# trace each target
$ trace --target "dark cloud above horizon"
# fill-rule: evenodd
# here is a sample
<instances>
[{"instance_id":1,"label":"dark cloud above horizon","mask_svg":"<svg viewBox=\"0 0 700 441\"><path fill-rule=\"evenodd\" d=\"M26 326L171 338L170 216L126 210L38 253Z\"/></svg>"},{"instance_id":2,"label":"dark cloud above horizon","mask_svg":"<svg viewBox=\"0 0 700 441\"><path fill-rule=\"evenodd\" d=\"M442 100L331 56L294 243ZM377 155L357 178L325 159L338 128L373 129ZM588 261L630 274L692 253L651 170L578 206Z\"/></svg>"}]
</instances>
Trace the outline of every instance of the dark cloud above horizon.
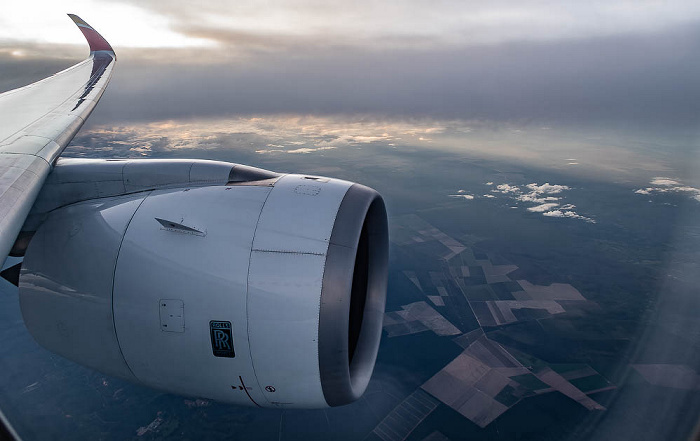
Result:
<instances>
[{"instance_id":1,"label":"dark cloud above horizon","mask_svg":"<svg viewBox=\"0 0 700 441\"><path fill-rule=\"evenodd\" d=\"M142 119L151 120L233 114L268 113L375 113L403 116L418 115L445 118L579 122L618 122L667 125L697 125L700 109L700 26L689 26L667 32L648 35L630 35L546 43L516 43L445 50L396 50L384 52L316 50L261 54L244 62L230 61L201 65L174 63L152 64L142 61L121 60L100 114L103 119Z\"/></svg>"},{"instance_id":2,"label":"dark cloud above horizon","mask_svg":"<svg viewBox=\"0 0 700 441\"><path fill-rule=\"evenodd\" d=\"M268 18L260 32L248 32L211 25L194 32L199 15L214 13L207 6L186 20L187 5L176 1L169 10L174 28L193 36L215 39L220 45L214 48L118 49L119 61L111 84L90 123L99 124L260 114L378 114L393 117L428 117L572 124L596 123L670 127L697 127L700 109L700 20L666 28L641 22L624 32L592 31L596 8L578 8L590 32L568 33L547 28L549 33L560 37L529 39L508 38L498 43L450 44L438 41L447 35L424 31L401 36L402 23L388 33L401 40L401 45L387 45L385 36L382 43L372 47L367 29L345 40L333 37L319 42L317 37L323 30L316 27L313 34L286 35L267 30L275 20ZM31 82L76 62L85 51L84 47L0 41L0 89L5 90ZM143 6L164 14L165 3L149 2ZM232 49L237 43L247 48L242 53ZM484 32L495 32L493 24L484 26ZM307 9L317 3L302 2ZM601 27L609 26L608 21L601 19ZM506 13L506 3L497 2ZM38 59L48 53L53 58Z\"/></svg>"}]
</instances>

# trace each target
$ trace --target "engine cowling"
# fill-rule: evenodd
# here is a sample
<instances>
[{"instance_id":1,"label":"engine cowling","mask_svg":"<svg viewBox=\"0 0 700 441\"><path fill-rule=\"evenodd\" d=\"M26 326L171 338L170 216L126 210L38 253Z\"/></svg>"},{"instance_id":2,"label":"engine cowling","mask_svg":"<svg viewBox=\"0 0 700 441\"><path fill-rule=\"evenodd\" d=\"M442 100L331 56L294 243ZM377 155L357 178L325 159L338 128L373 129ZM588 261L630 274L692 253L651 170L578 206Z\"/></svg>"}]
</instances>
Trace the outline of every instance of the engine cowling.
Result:
<instances>
[{"instance_id":1,"label":"engine cowling","mask_svg":"<svg viewBox=\"0 0 700 441\"><path fill-rule=\"evenodd\" d=\"M39 344L69 359L102 372L173 393L264 407L314 408L343 405L358 399L368 384L377 356L386 293L388 242L386 211L382 198L371 188L341 180L286 174L277 179L226 185L157 190L80 202L52 211L36 232L26 252L19 284L20 305L27 328Z\"/></svg>"}]
</instances>

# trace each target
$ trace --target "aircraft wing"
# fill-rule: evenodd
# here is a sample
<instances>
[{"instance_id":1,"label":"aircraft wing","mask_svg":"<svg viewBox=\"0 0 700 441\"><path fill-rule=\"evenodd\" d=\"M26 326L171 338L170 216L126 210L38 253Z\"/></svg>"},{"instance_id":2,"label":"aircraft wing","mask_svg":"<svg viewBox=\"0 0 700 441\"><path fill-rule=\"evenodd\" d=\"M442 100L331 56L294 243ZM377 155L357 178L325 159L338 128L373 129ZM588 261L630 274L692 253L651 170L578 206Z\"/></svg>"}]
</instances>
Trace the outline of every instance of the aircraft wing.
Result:
<instances>
[{"instance_id":1,"label":"aircraft wing","mask_svg":"<svg viewBox=\"0 0 700 441\"><path fill-rule=\"evenodd\" d=\"M45 180L58 157L76 134L97 104L110 79L116 56L109 43L96 31L78 16L68 14L83 33L90 47L90 56L86 60L50 77L27 86L0 94L0 185L0 262L4 262L12 247L23 224Z\"/></svg>"}]
</instances>

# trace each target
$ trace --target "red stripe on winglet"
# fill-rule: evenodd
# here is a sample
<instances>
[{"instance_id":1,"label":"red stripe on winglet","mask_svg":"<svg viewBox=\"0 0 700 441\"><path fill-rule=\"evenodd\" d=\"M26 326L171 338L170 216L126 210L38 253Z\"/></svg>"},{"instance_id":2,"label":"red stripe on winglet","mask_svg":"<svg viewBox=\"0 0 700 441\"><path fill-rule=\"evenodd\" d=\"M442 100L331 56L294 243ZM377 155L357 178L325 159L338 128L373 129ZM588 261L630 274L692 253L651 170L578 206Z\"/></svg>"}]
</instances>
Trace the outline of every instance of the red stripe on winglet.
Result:
<instances>
[{"instance_id":1,"label":"red stripe on winglet","mask_svg":"<svg viewBox=\"0 0 700 441\"><path fill-rule=\"evenodd\" d=\"M79 26L79 28L85 37L89 45L91 51L113 51L111 46L99 33L92 29L87 27Z\"/></svg>"}]
</instances>

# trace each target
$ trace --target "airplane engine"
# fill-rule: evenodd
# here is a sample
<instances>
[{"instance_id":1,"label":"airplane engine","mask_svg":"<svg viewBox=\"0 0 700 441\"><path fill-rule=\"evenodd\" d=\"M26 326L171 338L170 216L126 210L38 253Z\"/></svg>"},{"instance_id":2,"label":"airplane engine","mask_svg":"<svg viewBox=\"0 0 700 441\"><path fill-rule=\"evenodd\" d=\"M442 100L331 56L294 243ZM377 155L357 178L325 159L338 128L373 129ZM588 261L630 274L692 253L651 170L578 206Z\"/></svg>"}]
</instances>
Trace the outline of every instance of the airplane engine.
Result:
<instances>
[{"instance_id":1,"label":"airplane engine","mask_svg":"<svg viewBox=\"0 0 700 441\"><path fill-rule=\"evenodd\" d=\"M26 325L35 340L49 350L98 371L172 393L260 407L317 408L347 404L359 398L367 386L376 361L386 297L388 242L386 210L382 198L373 189L341 180L285 174L274 179L199 187L160 189L79 202L51 211L34 235L26 251L19 282L20 305Z\"/></svg>"}]
</instances>

